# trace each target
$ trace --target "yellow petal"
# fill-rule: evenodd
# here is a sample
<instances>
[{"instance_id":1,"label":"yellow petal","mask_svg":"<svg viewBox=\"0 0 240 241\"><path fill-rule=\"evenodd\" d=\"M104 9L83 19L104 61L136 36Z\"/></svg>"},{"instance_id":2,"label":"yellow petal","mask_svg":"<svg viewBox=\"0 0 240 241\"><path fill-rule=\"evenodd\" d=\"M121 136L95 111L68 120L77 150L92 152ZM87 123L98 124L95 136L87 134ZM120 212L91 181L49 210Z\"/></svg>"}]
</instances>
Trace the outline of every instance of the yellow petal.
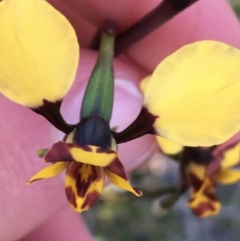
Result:
<instances>
[{"instance_id":1,"label":"yellow petal","mask_svg":"<svg viewBox=\"0 0 240 241\"><path fill-rule=\"evenodd\" d=\"M75 211L80 212L85 211L92 207L97 200L100 193L101 193L104 181L104 174L101 168L89 165L76 163L69 163L66 173L65 184L66 195L70 204L75 210Z\"/></svg>"},{"instance_id":2,"label":"yellow petal","mask_svg":"<svg viewBox=\"0 0 240 241\"><path fill-rule=\"evenodd\" d=\"M196 215L199 217L205 217L218 214L221 208L221 205L217 199L215 195L215 189L213 185L213 182L209 179L205 179L203 184L199 191L197 193L193 193L188 203L188 205L194 213Z\"/></svg>"},{"instance_id":3,"label":"yellow petal","mask_svg":"<svg viewBox=\"0 0 240 241\"><path fill-rule=\"evenodd\" d=\"M159 136L156 137L156 138L159 145L162 151L167 154L172 155L177 154L183 150L183 146L174 142L168 140Z\"/></svg>"},{"instance_id":4,"label":"yellow petal","mask_svg":"<svg viewBox=\"0 0 240 241\"><path fill-rule=\"evenodd\" d=\"M213 174L212 178L216 181L217 181L222 184L232 184L240 181L240 170L220 169L222 170L220 170Z\"/></svg>"},{"instance_id":5,"label":"yellow petal","mask_svg":"<svg viewBox=\"0 0 240 241\"><path fill-rule=\"evenodd\" d=\"M159 135L174 142L187 146L209 146L221 143L233 136L240 128L240 113L239 109L240 103L240 83L239 79L240 73L240 50L220 42L212 41L202 41L187 45L177 51L161 62L155 70L147 86L145 94L145 105L149 112L158 116L154 124L154 126Z\"/></svg>"},{"instance_id":6,"label":"yellow petal","mask_svg":"<svg viewBox=\"0 0 240 241\"><path fill-rule=\"evenodd\" d=\"M238 143L238 144L229 149L225 150L224 155L223 153L223 158L221 162L221 164L220 162L222 168L232 167L236 165L240 162L240 143Z\"/></svg>"},{"instance_id":7,"label":"yellow petal","mask_svg":"<svg viewBox=\"0 0 240 241\"><path fill-rule=\"evenodd\" d=\"M4 0L0 2L0 24L1 28L0 47L0 92L8 98L13 101L31 108L35 108L43 105L43 99L51 102L55 102L62 99L74 81L79 57L79 49L76 36L74 31L70 24L64 16L45 1L41 0Z\"/></svg>"},{"instance_id":8,"label":"yellow petal","mask_svg":"<svg viewBox=\"0 0 240 241\"><path fill-rule=\"evenodd\" d=\"M49 166L48 166L40 171L31 178L27 183L28 184L29 184L37 180L39 180L53 177L59 174L67 167L69 163L67 162L58 162L53 164Z\"/></svg>"}]
</instances>

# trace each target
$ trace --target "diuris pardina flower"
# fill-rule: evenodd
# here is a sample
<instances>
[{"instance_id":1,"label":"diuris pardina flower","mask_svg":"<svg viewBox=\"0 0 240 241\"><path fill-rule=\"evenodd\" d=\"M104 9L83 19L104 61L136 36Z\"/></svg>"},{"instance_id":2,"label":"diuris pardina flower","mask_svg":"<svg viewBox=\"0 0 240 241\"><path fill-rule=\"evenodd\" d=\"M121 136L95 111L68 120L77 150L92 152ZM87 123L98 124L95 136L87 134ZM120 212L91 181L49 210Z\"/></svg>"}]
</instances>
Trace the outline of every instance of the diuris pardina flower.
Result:
<instances>
[{"instance_id":1,"label":"diuris pardina flower","mask_svg":"<svg viewBox=\"0 0 240 241\"><path fill-rule=\"evenodd\" d=\"M55 144L44 153L43 160L52 164L34 176L30 181L38 179L51 177L66 169L66 191L68 200L75 210L79 212L91 208L102 189L104 172L115 185L132 192L137 195L141 195L140 191L131 187L117 153L116 144L129 141L146 134L155 134L185 146L208 146L221 143L237 132L240 126L240 114L239 110L240 100L240 84L239 80L240 72L240 51L223 43L212 41L197 42L183 47L161 62L151 76L144 95L143 107L138 117L130 126L120 133L110 129L109 123L112 115L113 97L113 75L112 66L114 35L110 32L104 33L100 47L98 60L90 78L82 104L79 124L70 125L65 122L60 113L61 102L74 81L79 57L79 49L75 32L66 19L47 2L40 0L2 0L0 4L0 24L1 28L0 49L0 92L12 101L25 106L42 115L60 130L67 134L64 140Z\"/></svg>"},{"instance_id":2,"label":"diuris pardina flower","mask_svg":"<svg viewBox=\"0 0 240 241\"><path fill-rule=\"evenodd\" d=\"M185 167L185 173L187 181L191 191L191 196L188 205L195 214L200 217L205 217L218 214L221 208L221 204L218 199L216 193L215 187L218 183L220 184L227 185L235 183L240 181L240 170L236 169L240 162L240 143L238 142L226 147L220 152L216 151L222 146L217 147L212 154L210 154L203 156L198 160L193 157L188 163Z\"/></svg>"}]
</instances>

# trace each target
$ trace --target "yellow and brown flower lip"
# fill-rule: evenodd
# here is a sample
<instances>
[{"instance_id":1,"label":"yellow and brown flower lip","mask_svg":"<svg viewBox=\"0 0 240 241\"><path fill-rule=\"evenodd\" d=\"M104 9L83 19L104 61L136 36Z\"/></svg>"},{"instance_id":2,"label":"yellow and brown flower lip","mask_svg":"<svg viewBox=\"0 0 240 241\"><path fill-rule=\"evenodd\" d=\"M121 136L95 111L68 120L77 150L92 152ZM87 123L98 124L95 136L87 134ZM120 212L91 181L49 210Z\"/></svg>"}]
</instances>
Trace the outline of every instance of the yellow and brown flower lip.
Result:
<instances>
[{"instance_id":1,"label":"yellow and brown flower lip","mask_svg":"<svg viewBox=\"0 0 240 241\"><path fill-rule=\"evenodd\" d=\"M61 142L56 143L47 151L43 157L43 161L52 163L52 165L42 170L30 179L29 183L45 178L51 177L58 174L66 168L65 185L66 195L68 200L71 205L78 213L89 209L96 202L104 184L104 176L106 175L111 182L118 187L131 192L137 196L141 196L142 195L141 191L132 187L129 182L122 164L119 159L117 152L113 150L90 145L85 145L81 146L74 143L68 143L59 141Z\"/></svg>"},{"instance_id":2,"label":"yellow and brown flower lip","mask_svg":"<svg viewBox=\"0 0 240 241\"><path fill-rule=\"evenodd\" d=\"M216 193L215 187L218 183L226 185L232 184L240 181L240 173L239 169L234 168L239 164L240 160L239 156L240 150L240 142L236 142L229 145L224 144L224 148L216 147L220 149L217 152L215 147L213 152L208 155L198 155L199 160L196 159L196 155L191 155L185 156L186 160L185 166L183 167L185 174L186 180L188 184L191 191L191 197L188 203L188 205L195 214L200 217L205 217L218 214L221 208L221 204L218 199ZM192 152L197 150L191 148L187 148ZM208 151L206 150L202 152L208 153ZM206 158L209 157L210 159Z\"/></svg>"}]
</instances>

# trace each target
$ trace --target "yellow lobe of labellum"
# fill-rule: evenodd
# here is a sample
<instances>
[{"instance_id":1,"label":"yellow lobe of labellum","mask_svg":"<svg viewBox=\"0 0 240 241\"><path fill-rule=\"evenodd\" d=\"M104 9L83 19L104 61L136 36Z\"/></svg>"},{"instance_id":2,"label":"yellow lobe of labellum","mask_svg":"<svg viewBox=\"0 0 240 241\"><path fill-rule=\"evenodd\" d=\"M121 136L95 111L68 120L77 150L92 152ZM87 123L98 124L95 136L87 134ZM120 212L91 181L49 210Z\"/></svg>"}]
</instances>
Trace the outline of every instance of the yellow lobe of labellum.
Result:
<instances>
[{"instance_id":1,"label":"yellow lobe of labellum","mask_svg":"<svg viewBox=\"0 0 240 241\"><path fill-rule=\"evenodd\" d=\"M168 57L157 66L148 83L145 93L145 98L144 102L146 107L151 114L158 116L154 124L155 129L160 136L180 144L187 146L209 146L221 143L233 136L240 128L240 113L239 109L240 103L240 83L239 79L240 73L240 50L220 42L212 41L201 41L185 46Z\"/></svg>"},{"instance_id":2,"label":"yellow lobe of labellum","mask_svg":"<svg viewBox=\"0 0 240 241\"><path fill-rule=\"evenodd\" d=\"M192 196L188 203L189 208L199 217L206 217L218 214L221 208L221 205L215 196L215 190L212 183L209 179L206 179L202 187L196 194Z\"/></svg>"},{"instance_id":3,"label":"yellow lobe of labellum","mask_svg":"<svg viewBox=\"0 0 240 241\"><path fill-rule=\"evenodd\" d=\"M97 200L99 195L102 190L104 182L104 174L102 168L86 164L81 164L73 162L68 167L66 172L65 183L65 188L67 197L70 204L75 211L79 212L86 211L92 207Z\"/></svg>"},{"instance_id":4,"label":"yellow lobe of labellum","mask_svg":"<svg viewBox=\"0 0 240 241\"><path fill-rule=\"evenodd\" d=\"M64 16L45 1L41 0L4 0L0 2L0 24L1 28L0 47L0 92L11 100L22 105L32 108L38 107L42 105L44 99L50 102L55 102L61 100L65 95L73 83L75 77L79 56L79 48L75 32L70 24Z\"/></svg>"},{"instance_id":5,"label":"yellow lobe of labellum","mask_svg":"<svg viewBox=\"0 0 240 241\"><path fill-rule=\"evenodd\" d=\"M69 149L69 151L72 157L76 162L93 165L94 166L104 167L109 165L114 159L118 159L118 155L117 152L111 150L98 147L89 145L83 148L79 147L73 147Z\"/></svg>"},{"instance_id":6,"label":"yellow lobe of labellum","mask_svg":"<svg viewBox=\"0 0 240 241\"><path fill-rule=\"evenodd\" d=\"M39 180L53 177L61 173L69 164L68 162L58 162L53 164L49 166L48 166L37 173L27 182L27 185L35 181Z\"/></svg>"}]
</instances>

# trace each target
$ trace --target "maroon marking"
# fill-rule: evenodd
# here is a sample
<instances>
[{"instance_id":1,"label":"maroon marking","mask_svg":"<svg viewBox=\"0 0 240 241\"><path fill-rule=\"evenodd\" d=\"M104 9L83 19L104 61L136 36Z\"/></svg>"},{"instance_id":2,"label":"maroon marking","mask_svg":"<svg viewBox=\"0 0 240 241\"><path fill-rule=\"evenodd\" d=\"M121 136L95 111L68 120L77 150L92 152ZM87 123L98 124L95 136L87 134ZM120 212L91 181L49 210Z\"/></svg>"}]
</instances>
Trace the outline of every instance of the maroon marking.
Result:
<instances>
[{"instance_id":1,"label":"maroon marking","mask_svg":"<svg viewBox=\"0 0 240 241\"><path fill-rule=\"evenodd\" d=\"M209 202L203 202L199 204L196 208L192 208L192 211L198 216L202 216L205 211L208 210L212 211L212 212L216 211L216 208Z\"/></svg>"},{"instance_id":2,"label":"maroon marking","mask_svg":"<svg viewBox=\"0 0 240 241\"><path fill-rule=\"evenodd\" d=\"M86 145L79 146L81 149L87 152L92 152L92 150L90 146Z\"/></svg>"},{"instance_id":3,"label":"maroon marking","mask_svg":"<svg viewBox=\"0 0 240 241\"><path fill-rule=\"evenodd\" d=\"M207 192L207 189L205 193L204 191L204 195L210 199L214 201L218 201L218 200L214 194L209 192Z\"/></svg>"},{"instance_id":4,"label":"maroon marking","mask_svg":"<svg viewBox=\"0 0 240 241\"><path fill-rule=\"evenodd\" d=\"M73 163L72 164L72 165L68 167L66 174L66 175L71 176L76 183L77 195L81 198L83 198L86 194L89 188L92 184L94 182L96 182L103 178L103 174L101 169L99 167L91 166L91 175L88 176L87 180L82 180L81 169L84 165L88 165L89 164Z\"/></svg>"},{"instance_id":5,"label":"maroon marking","mask_svg":"<svg viewBox=\"0 0 240 241\"><path fill-rule=\"evenodd\" d=\"M68 167L66 173L66 175L70 176L70 178L71 176L73 180L77 180L77 179L79 176L79 172L82 167L85 164L75 162L71 162Z\"/></svg>"},{"instance_id":6,"label":"maroon marking","mask_svg":"<svg viewBox=\"0 0 240 241\"><path fill-rule=\"evenodd\" d=\"M72 157L70 152L69 149L76 146L77 145L70 144L63 142L58 142L54 144L45 155L44 157L44 161L47 162L55 163L58 162L71 162L75 161Z\"/></svg>"},{"instance_id":7,"label":"maroon marking","mask_svg":"<svg viewBox=\"0 0 240 241\"><path fill-rule=\"evenodd\" d=\"M68 187L66 187L65 190L67 198L69 202L70 203L76 208L77 208L76 197L75 193L74 192L70 186Z\"/></svg>"},{"instance_id":8,"label":"maroon marking","mask_svg":"<svg viewBox=\"0 0 240 241\"><path fill-rule=\"evenodd\" d=\"M196 192L202 187L203 183L203 181L201 180L193 174L192 173L188 173L190 174L187 174L188 185L193 188L193 191Z\"/></svg>"},{"instance_id":9,"label":"maroon marking","mask_svg":"<svg viewBox=\"0 0 240 241\"><path fill-rule=\"evenodd\" d=\"M121 132L115 132L113 131L112 133L117 143L122 143L127 142L142 136L146 134L154 134L156 135L157 133L153 126L154 123L159 116L155 116L150 113L147 109L146 107L142 107L142 108L138 116L133 123L124 130Z\"/></svg>"},{"instance_id":10,"label":"maroon marking","mask_svg":"<svg viewBox=\"0 0 240 241\"><path fill-rule=\"evenodd\" d=\"M43 105L37 108L32 108L32 109L34 112L43 116L58 129L63 132L67 134L68 134L73 130L76 125L70 125L66 123L62 116L60 112L60 109L62 101L51 102L47 100L44 99L43 101Z\"/></svg>"},{"instance_id":11,"label":"maroon marking","mask_svg":"<svg viewBox=\"0 0 240 241\"><path fill-rule=\"evenodd\" d=\"M81 209L83 209L87 207L92 207L95 203L97 200L99 196L99 193L98 192L94 190L94 191L88 194L85 199L83 205L82 203Z\"/></svg>"},{"instance_id":12,"label":"maroon marking","mask_svg":"<svg viewBox=\"0 0 240 241\"><path fill-rule=\"evenodd\" d=\"M138 195L142 195L142 193L139 189L135 188L133 188Z\"/></svg>"},{"instance_id":13,"label":"maroon marking","mask_svg":"<svg viewBox=\"0 0 240 241\"><path fill-rule=\"evenodd\" d=\"M107 166L103 168L106 169L115 174L126 180L128 180L127 176L125 172L124 167L117 157Z\"/></svg>"},{"instance_id":14,"label":"maroon marking","mask_svg":"<svg viewBox=\"0 0 240 241\"><path fill-rule=\"evenodd\" d=\"M103 147L98 147L96 150L97 153L104 153L109 154L116 153L116 152L109 149L101 148Z\"/></svg>"}]
</instances>

